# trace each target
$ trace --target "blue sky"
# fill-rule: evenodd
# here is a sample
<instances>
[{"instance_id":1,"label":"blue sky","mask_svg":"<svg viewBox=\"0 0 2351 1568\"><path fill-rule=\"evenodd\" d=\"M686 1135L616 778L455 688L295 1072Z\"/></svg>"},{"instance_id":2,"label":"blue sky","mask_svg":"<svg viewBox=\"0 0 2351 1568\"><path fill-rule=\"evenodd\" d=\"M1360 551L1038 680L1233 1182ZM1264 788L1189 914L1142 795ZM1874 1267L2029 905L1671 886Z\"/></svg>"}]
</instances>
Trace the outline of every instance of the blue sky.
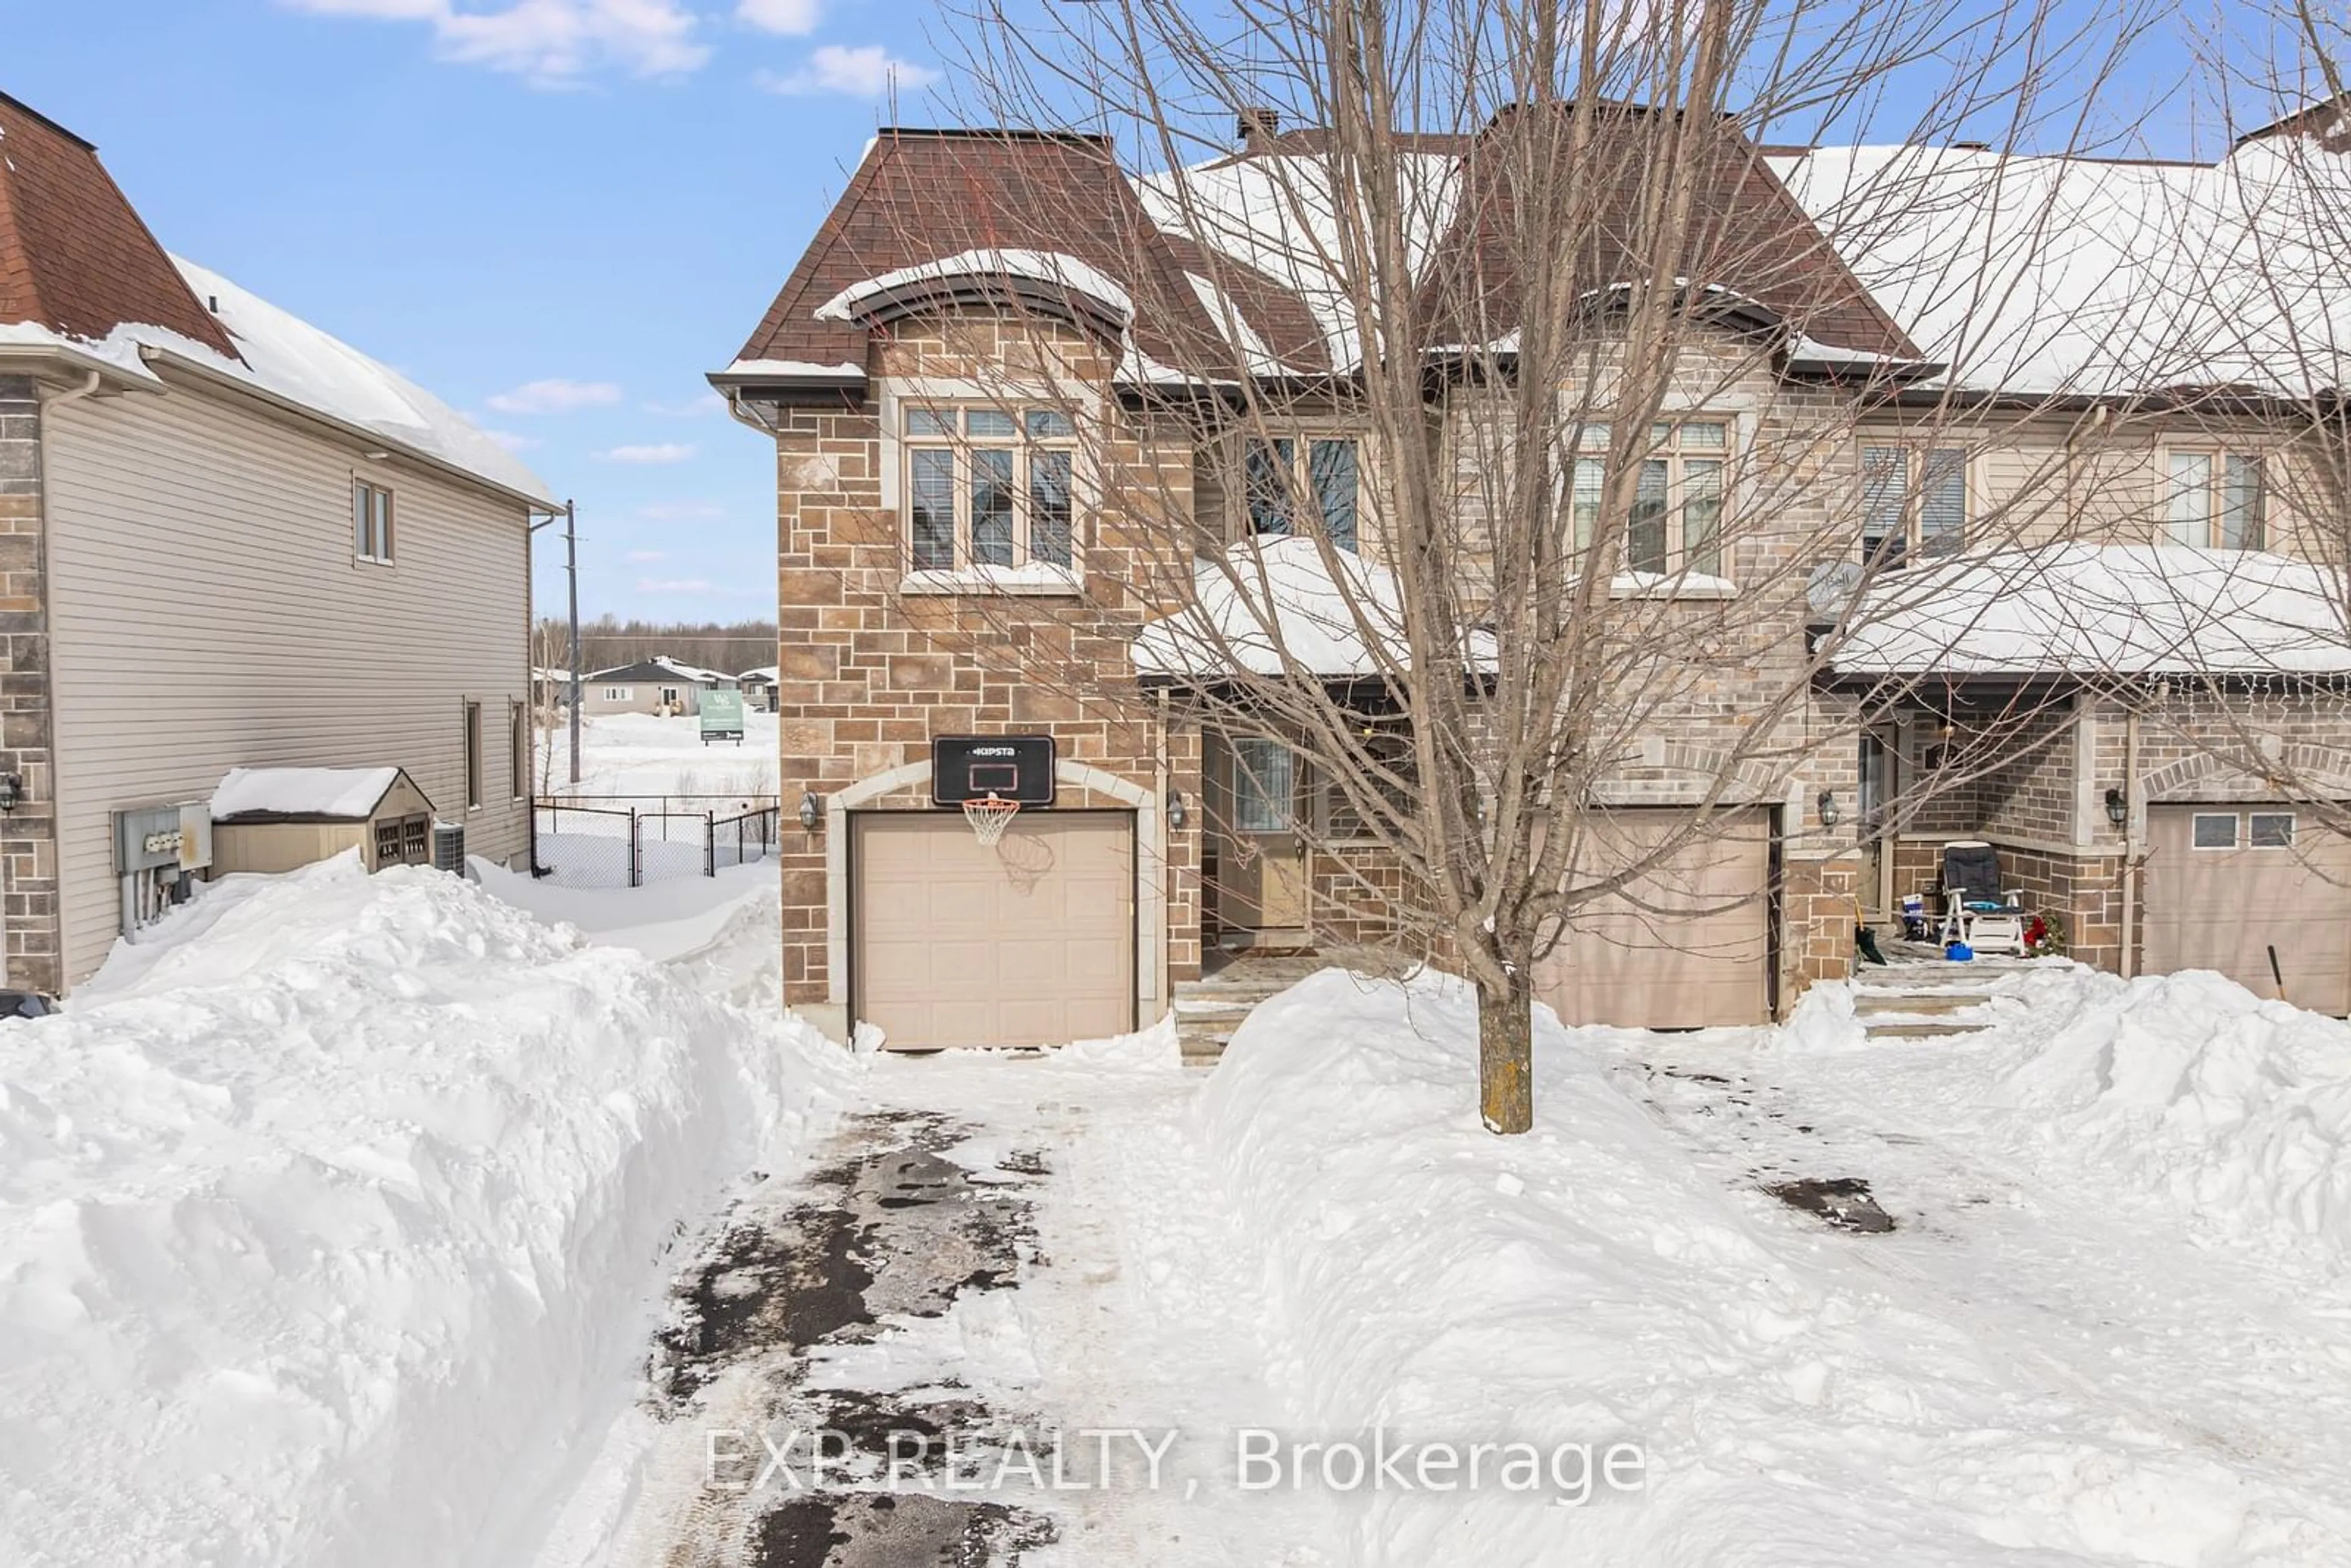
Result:
<instances>
[{"instance_id":1,"label":"blue sky","mask_svg":"<svg viewBox=\"0 0 2351 1568\"><path fill-rule=\"evenodd\" d=\"M0 87L89 140L162 242L400 369L521 446L524 457L581 508L583 611L726 620L773 614L772 445L725 417L701 375L727 362L752 329L885 112L884 83L895 62L904 117L922 121L928 6L857 0L110 0L101 7L0 0ZM560 606L559 549L541 549L539 603Z\"/></svg>"}]
</instances>

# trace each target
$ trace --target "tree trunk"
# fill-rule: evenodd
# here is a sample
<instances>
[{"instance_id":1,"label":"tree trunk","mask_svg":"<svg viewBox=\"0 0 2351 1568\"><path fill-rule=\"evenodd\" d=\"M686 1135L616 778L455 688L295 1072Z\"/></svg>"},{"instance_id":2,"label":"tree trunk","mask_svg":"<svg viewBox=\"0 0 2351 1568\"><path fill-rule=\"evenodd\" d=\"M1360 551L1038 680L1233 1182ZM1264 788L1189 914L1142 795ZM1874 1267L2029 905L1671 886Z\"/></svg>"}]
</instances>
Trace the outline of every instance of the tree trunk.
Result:
<instances>
[{"instance_id":1,"label":"tree trunk","mask_svg":"<svg viewBox=\"0 0 2351 1568\"><path fill-rule=\"evenodd\" d=\"M1531 1067L1531 981L1525 967L1512 967L1506 986L1498 988L1480 983L1479 995L1480 1113L1483 1124L1489 1132L1505 1135L1529 1132L1532 1123Z\"/></svg>"}]
</instances>

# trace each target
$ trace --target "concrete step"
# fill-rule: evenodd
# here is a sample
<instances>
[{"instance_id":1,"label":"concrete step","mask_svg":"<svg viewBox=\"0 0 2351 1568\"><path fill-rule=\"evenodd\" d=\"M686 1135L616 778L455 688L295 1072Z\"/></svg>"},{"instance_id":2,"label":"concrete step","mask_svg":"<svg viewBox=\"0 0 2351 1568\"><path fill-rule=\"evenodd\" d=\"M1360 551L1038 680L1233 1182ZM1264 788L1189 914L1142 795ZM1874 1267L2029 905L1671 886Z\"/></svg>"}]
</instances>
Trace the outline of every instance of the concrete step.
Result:
<instances>
[{"instance_id":1,"label":"concrete step","mask_svg":"<svg viewBox=\"0 0 2351 1568\"><path fill-rule=\"evenodd\" d=\"M1991 993L1940 988L1929 991L1858 990L1855 999L1856 1016L1866 1017L1885 1014L1937 1014L1956 1012L1984 1004Z\"/></svg>"},{"instance_id":2,"label":"concrete step","mask_svg":"<svg viewBox=\"0 0 2351 1568\"><path fill-rule=\"evenodd\" d=\"M1916 1040L1951 1038L1987 1031L1991 1026L1987 1022L1952 1019L1925 1019L1907 1021L1896 1019L1869 1022L1865 1025L1865 1038L1872 1040Z\"/></svg>"}]
</instances>

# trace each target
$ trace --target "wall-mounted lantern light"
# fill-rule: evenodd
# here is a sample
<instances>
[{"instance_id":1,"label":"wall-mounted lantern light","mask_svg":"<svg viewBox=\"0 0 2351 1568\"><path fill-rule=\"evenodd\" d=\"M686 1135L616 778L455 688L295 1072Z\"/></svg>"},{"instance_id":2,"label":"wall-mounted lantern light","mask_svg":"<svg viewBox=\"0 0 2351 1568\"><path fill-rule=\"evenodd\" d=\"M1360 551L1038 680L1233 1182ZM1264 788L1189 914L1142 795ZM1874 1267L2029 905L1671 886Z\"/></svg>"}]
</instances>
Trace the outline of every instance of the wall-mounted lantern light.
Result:
<instances>
[{"instance_id":1,"label":"wall-mounted lantern light","mask_svg":"<svg viewBox=\"0 0 2351 1568\"><path fill-rule=\"evenodd\" d=\"M805 792L798 810L799 821L805 831L812 832L819 830L822 821L823 814L821 803L813 792Z\"/></svg>"},{"instance_id":2,"label":"wall-mounted lantern light","mask_svg":"<svg viewBox=\"0 0 2351 1568\"><path fill-rule=\"evenodd\" d=\"M2106 816L2110 823L2118 829L2125 826L2128 818L2128 803L2123 790L2116 787L2109 787L2105 792L2104 798Z\"/></svg>"},{"instance_id":3,"label":"wall-mounted lantern light","mask_svg":"<svg viewBox=\"0 0 2351 1568\"><path fill-rule=\"evenodd\" d=\"M1816 804L1820 821L1823 828L1834 828L1841 819L1841 812L1834 794L1830 789L1823 789L1819 792Z\"/></svg>"},{"instance_id":4,"label":"wall-mounted lantern light","mask_svg":"<svg viewBox=\"0 0 2351 1568\"><path fill-rule=\"evenodd\" d=\"M15 773L0 774L0 814L11 813L24 800L25 794L22 778Z\"/></svg>"},{"instance_id":5,"label":"wall-mounted lantern light","mask_svg":"<svg viewBox=\"0 0 2351 1568\"><path fill-rule=\"evenodd\" d=\"M1170 831L1181 831L1186 827L1189 814L1181 790L1170 788L1166 802L1166 820Z\"/></svg>"}]
</instances>

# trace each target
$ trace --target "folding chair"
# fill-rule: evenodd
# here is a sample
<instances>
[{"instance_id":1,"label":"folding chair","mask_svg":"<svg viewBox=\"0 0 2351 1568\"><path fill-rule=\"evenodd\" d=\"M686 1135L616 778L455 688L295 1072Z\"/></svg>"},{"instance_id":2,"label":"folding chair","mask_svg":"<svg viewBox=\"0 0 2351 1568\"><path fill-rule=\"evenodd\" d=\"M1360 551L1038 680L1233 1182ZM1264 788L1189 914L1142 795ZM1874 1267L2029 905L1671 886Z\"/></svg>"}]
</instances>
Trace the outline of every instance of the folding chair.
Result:
<instances>
[{"instance_id":1,"label":"folding chair","mask_svg":"<svg viewBox=\"0 0 2351 1568\"><path fill-rule=\"evenodd\" d=\"M1959 940L1975 953L2002 952L2024 955L2026 914L2021 890L2001 890L1997 852L1990 843L1977 840L1949 842L1944 849L1942 876L1945 910L1938 936L1945 946Z\"/></svg>"}]
</instances>

